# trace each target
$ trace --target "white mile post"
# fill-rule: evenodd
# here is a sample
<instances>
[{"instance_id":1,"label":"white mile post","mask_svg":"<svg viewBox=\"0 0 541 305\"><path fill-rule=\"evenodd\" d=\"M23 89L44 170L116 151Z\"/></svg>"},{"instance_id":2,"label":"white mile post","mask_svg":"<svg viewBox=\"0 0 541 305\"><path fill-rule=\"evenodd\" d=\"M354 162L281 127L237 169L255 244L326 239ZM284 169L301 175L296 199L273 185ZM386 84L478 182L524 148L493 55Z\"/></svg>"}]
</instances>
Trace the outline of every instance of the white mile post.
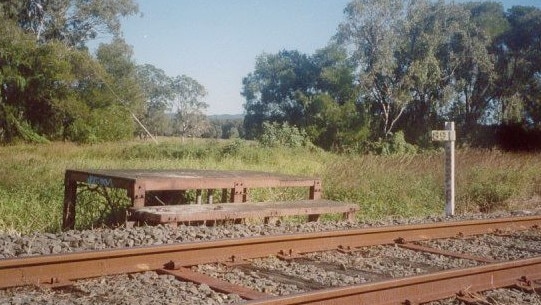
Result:
<instances>
[{"instance_id":1,"label":"white mile post","mask_svg":"<svg viewBox=\"0 0 541 305\"><path fill-rule=\"evenodd\" d=\"M455 208L455 141L456 139L455 126L454 122L445 122L445 130L432 130L432 141L441 141L445 142L445 191L446 203L445 212L447 216L453 216Z\"/></svg>"}]
</instances>

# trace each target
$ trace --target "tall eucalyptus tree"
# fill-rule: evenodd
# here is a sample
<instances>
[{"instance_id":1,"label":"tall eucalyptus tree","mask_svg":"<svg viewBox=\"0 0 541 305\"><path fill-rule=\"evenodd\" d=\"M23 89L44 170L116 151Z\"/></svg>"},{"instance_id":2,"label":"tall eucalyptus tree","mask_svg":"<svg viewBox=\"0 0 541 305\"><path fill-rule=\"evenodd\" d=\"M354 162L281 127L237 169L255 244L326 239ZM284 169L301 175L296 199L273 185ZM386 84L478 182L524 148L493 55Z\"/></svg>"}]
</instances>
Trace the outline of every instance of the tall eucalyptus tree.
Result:
<instances>
[{"instance_id":1,"label":"tall eucalyptus tree","mask_svg":"<svg viewBox=\"0 0 541 305\"><path fill-rule=\"evenodd\" d=\"M204 102L204 98L207 94L206 89L194 79L185 75L177 76L172 79L171 87L173 100L172 99L173 110L175 111L174 128L175 128L174 132L182 137L198 137L206 131L211 126L205 114L205 110L208 108L208 104Z\"/></svg>"},{"instance_id":2,"label":"tall eucalyptus tree","mask_svg":"<svg viewBox=\"0 0 541 305\"><path fill-rule=\"evenodd\" d=\"M360 92L358 99L359 103L368 105L376 119L374 129L381 138L386 138L396 129L404 130L409 139L419 143L427 143L427 131L441 120L466 111L467 120L476 121L484 109L472 101L488 86L493 65L487 52L488 39L481 34L471 20L470 12L460 5L441 1L435 2L427 0L408 1L398 0L354 0L345 9L346 19L340 26L337 39L349 48L358 65L358 73Z\"/></svg>"}]
</instances>

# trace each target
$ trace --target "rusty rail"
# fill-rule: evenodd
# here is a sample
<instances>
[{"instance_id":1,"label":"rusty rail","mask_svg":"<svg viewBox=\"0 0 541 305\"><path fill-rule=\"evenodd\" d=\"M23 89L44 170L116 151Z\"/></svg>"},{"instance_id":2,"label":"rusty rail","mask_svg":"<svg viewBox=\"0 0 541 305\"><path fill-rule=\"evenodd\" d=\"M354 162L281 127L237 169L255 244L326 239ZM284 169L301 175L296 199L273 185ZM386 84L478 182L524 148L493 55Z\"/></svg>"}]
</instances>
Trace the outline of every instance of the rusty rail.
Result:
<instances>
[{"instance_id":1,"label":"rusty rail","mask_svg":"<svg viewBox=\"0 0 541 305\"><path fill-rule=\"evenodd\" d=\"M284 235L187 243L154 247L127 248L92 252L82 252L63 255L53 255L0 260L0 288L47 282L51 279L71 280L98 276L160 269L170 262L184 266L226 261L236 258L250 259L280 253L301 253L339 249L353 249L357 247L393 243L397 241L412 241L489 233L507 229L519 230L541 225L541 216L531 216L477 221L466 221L360 229Z\"/></svg>"},{"instance_id":2,"label":"rusty rail","mask_svg":"<svg viewBox=\"0 0 541 305\"><path fill-rule=\"evenodd\" d=\"M483 266L434 273L379 282L358 285L341 288L333 288L289 296L250 301L244 304L256 305L327 304L376 304L380 305L395 304L417 304L456 296L461 290L465 295L469 291L475 292L504 287L519 285L526 280L525 275L529 278L541 279L541 257L533 258L501 263L496 263Z\"/></svg>"}]
</instances>

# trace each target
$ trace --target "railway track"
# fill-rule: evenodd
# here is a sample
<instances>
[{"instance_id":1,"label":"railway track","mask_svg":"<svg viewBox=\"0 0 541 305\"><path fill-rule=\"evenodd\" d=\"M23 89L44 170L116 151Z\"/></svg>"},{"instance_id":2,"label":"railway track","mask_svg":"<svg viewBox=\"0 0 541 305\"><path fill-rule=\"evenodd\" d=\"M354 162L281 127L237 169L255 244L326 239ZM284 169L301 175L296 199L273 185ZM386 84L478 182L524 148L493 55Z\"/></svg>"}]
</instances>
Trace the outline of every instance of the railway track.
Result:
<instances>
[{"instance_id":1,"label":"railway track","mask_svg":"<svg viewBox=\"0 0 541 305\"><path fill-rule=\"evenodd\" d=\"M149 283L165 277L208 289L209 303L284 304L415 304L456 297L471 301L478 297L476 293L501 287L514 287L534 291L538 288L535 280L541 279L541 216L531 216L484 220L478 220L346 230L185 243L152 247L144 247L7 259L0 260L0 287L5 291L18 289L22 286L45 287L80 292L79 284L109 276L112 280L97 280L103 283L112 283L115 277L128 275L133 280L144 274L150 275ZM490 252L491 244L510 251Z\"/></svg>"}]
</instances>

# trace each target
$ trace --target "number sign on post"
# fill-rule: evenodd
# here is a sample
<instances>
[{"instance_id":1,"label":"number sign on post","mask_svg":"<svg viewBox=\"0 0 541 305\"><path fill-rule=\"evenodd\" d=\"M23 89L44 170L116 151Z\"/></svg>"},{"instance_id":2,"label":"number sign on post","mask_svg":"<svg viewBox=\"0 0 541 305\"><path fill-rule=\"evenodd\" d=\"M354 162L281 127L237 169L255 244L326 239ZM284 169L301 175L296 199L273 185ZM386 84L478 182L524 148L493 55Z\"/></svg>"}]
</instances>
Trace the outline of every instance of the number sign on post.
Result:
<instances>
[{"instance_id":1,"label":"number sign on post","mask_svg":"<svg viewBox=\"0 0 541 305\"><path fill-rule=\"evenodd\" d=\"M455 152L454 152L456 136L454 122L445 122L445 130L432 130L432 141L438 141L445 142L445 190L446 204L445 211L447 216L453 216L455 207Z\"/></svg>"}]
</instances>

